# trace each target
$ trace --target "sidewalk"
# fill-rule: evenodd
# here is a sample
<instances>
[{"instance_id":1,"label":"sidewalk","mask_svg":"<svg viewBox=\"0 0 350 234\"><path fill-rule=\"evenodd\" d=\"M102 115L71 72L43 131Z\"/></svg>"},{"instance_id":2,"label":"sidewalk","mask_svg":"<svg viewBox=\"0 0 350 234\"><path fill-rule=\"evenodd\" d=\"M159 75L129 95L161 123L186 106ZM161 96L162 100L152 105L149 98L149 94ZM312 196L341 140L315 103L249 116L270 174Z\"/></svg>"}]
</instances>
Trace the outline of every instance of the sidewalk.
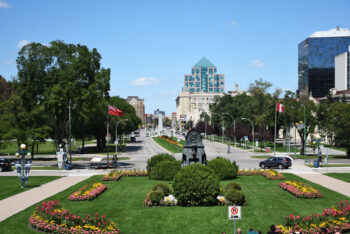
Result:
<instances>
[{"instance_id":1,"label":"sidewalk","mask_svg":"<svg viewBox=\"0 0 350 234\"><path fill-rule=\"evenodd\" d=\"M88 176L74 176L64 177L50 182L40 186L4 199L0 201L0 222L17 213L39 202L60 192L86 179L92 175Z\"/></svg>"}]
</instances>

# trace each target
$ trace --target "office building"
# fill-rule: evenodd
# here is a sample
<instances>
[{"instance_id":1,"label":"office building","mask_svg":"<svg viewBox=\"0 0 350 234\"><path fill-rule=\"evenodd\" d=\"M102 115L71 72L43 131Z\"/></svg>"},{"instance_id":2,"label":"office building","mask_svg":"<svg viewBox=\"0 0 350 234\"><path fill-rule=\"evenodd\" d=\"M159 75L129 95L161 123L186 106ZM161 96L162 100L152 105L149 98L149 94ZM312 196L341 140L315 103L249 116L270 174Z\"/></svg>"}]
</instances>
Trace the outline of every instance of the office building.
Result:
<instances>
[{"instance_id":1,"label":"office building","mask_svg":"<svg viewBox=\"0 0 350 234\"><path fill-rule=\"evenodd\" d=\"M204 57L196 63L192 69L192 74L184 74L184 91L193 92L219 93L223 93L225 90L225 76L222 74L217 74L217 69L214 64Z\"/></svg>"},{"instance_id":2,"label":"office building","mask_svg":"<svg viewBox=\"0 0 350 234\"><path fill-rule=\"evenodd\" d=\"M335 88L338 90L349 90L350 88L350 64L349 60L350 52L349 52L345 52L340 54L335 57ZM349 51L350 51L350 45L349 47Z\"/></svg>"},{"instance_id":3,"label":"office building","mask_svg":"<svg viewBox=\"0 0 350 234\"><path fill-rule=\"evenodd\" d=\"M335 57L338 55L347 51L350 44L350 30L337 27L336 29L332 29L328 31L319 31L312 34L306 39L298 45L298 91L302 93L307 93L317 98L327 95L330 89L335 87Z\"/></svg>"},{"instance_id":4,"label":"office building","mask_svg":"<svg viewBox=\"0 0 350 234\"><path fill-rule=\"evenodd\" d=\"M158 116L160 114L163 116L165 116L165 111L162 111L158 109L154 111L154 116Z\"/></svg>"},{"instance_id":5,"label":"office building","mask_svg":"<svg viewBox=\"0 0 350 234\"><path fill-rule=\"evenodd\" d=\"M137 96L128 96L126 100L128 103L134 107L136 114L142 121L144 123L146 122L145 113L144 99L141 99Z\"/></svg>"}]
</instances>

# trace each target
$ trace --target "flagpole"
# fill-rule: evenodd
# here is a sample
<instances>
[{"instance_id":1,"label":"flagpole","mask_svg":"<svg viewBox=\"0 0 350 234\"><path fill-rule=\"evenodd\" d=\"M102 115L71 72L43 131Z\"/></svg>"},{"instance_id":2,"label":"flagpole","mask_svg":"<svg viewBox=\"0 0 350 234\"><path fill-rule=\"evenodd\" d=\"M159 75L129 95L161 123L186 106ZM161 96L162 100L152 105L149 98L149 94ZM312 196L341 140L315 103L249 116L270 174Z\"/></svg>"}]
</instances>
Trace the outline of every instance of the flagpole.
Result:
<instances>
[{"instance_id":1,"label":"flagpole","mask_svg":"<svg viewBox=\"0 0 350 234\"><path fill-rule=\"evenodd\" d=\"M109 137L110 139L109 134L109 115L107 112L107 169L109 166Z\"/></svg>"},{"instance_id":2,"label":"flagpole","mask_svg":"<svg viewBox=\"0 0 350 234\"><path fill-rule=\"evenodd\" d=\"M275 111L275 122L274 137L274 158L276 155L276 129L277 115L277 102L276 100Z\"/></svg>"}]
</instances>

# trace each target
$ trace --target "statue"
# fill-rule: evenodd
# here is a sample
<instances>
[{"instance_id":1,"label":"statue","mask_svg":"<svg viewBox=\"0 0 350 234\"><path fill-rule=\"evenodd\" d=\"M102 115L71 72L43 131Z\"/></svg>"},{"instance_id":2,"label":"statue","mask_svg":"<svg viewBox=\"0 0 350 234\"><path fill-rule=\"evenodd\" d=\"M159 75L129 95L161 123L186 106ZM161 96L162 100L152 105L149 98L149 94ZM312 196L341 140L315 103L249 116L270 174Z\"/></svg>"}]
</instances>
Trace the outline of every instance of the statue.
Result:
<instances>
[{"instance_id":1,"label":"statue","mask_svg":"<svg viewBox=\"0 0 350 234\"><path fill-rule=\"evenodd\" d=\"M189 165L193 163L200 163L204 165L206 165L206 155L204 150L204 146L202 141L202 137L200 133L196 130L195 131L194 129L189 131L186 137L186 141L184 147L182 159L182 167Z\"/></svg>"}]
</instances>

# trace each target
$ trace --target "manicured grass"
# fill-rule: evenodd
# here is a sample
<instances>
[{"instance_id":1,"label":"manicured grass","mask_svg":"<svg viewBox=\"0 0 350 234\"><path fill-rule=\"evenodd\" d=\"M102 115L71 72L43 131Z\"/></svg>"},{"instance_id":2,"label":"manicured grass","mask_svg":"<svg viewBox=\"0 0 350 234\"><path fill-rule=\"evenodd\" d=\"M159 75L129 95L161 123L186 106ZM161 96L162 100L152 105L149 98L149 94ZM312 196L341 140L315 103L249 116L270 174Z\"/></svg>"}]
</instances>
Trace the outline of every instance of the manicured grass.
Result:
<instances>
[{"instance_id":1,"label":"manicured grass","mask_svg":"<svg viewBox=\"0 0 350 234\"><path fill-rule=\"evenodd\" d=\"M159 137L153 137L152 139L158 144L167 150L173 153L182 153L183 151L183 147L181 147L181 148ZM177 138L173 137L173 140L176 141L177 141ZM180 144L184 144L184 141L180 142Z\"/></svg>"},{"instance_id":2,"label":"manicured grass","mask_svg":"<svg viewBox=\"0 0 350 234\"><path fill-rule=\"evenodd\" d=\"M11 196L31 189L34 188L51 181L59 178L61 177L55 176L29 176L28 181L28 183L24 189L21 188L20 180L18 176L1 176L0 179L1 188L0 191L0 200ZM1 230L0 228L0 232L1 234Z\"/></svg>"},{"instance_id":3,"label":"manicured grass","mask_svg":"<svg viewBox=\"0 0 350 234\"><path fill-rule=\"evenodd\" d=\"M329 167L350 167L350 164L328 164L328 168ZM326 168L327 166L326 164L320 164L319 167ZM306 166L313 168L314 166L315 165L307 164Z\"/></svg>"},{"instance_id":4,"label":"manicured grass","mask_svg":"<svg viewBox=\"0 0 350 234\"><path fill-rule=\"evenodd\" d=\"M341 180L346 182L350 183L350 173L326 173L325 175Z\"/></svg>"},{"instance_id":5,"label":"manicured grass","mask_svg":"<svg viewBox=\"0 0 350 234\"><path fill-rule=\"evenodd\" d=\"M116 222L122 233L223 233L221 232L232 233L233 221L229 221L227 217L227 206L199 207L143 207L143 201L147 192L151 190L152 186L161 181L150 180L146 177L124 177L118 181L102 182L107 184L108 188L105 192L92 201L69 201L68 196L85 184L100 180L102 176L95 176L45 200L60 200L62 205L71 212L78 215L93 214L97 212ZM261 176L244 176L232 181L241 184L248 201L248 205L242 208L242 220L237 221L237 227L241 228L244 234L251 228L266 233L271 224L281 224L283 217L293 213L299 215L307 215L322 212L324 208L335 205L338 201L348 199L347 197L312 183L306 183L323 193L324 197L319 199L305 199L297 198L279 187L280 181L268 180ZM28 219L36 206L33 206L0 223L1 233L36 233L28 227ZM297 176L290 174L285 174L286 179L306 182ZM231 181L223 181L223 186ZM171 185L171 182L164 182Z\"/></svg>"},{"instance_id":6,"label":"manicured grass","mask_svg":"<svg viewBox=\"0 0 350 234\"><path fill-rule=\"evenodd\" d=\"M347 155L328 155L328 159L350 159L345 156ZM250 157L255 158L262 159L266 159L273 156L270 155L255 155ZM310 160L317 160L318 158L318 156L312 155L307 155L307 159ZM305 159L305 157L306 156L297 154L296 157L298 159ZM294 158L294 154L290 154L289 156ZM322 156L323 160L324 160L326 156L324 155Z\"/></svg>"},{"instance_id":7,"label":"manicured grass","mask_svg":"<svg viewBox=\"0 0 350 234\"><path fill-rule=\"evenodd\" d=\"M341 151L345 152L348 150L346 148L342 147L338 147L325 144L323 144L325 147L330 148L332 149Z\"/></svg>"}]
</instances>

